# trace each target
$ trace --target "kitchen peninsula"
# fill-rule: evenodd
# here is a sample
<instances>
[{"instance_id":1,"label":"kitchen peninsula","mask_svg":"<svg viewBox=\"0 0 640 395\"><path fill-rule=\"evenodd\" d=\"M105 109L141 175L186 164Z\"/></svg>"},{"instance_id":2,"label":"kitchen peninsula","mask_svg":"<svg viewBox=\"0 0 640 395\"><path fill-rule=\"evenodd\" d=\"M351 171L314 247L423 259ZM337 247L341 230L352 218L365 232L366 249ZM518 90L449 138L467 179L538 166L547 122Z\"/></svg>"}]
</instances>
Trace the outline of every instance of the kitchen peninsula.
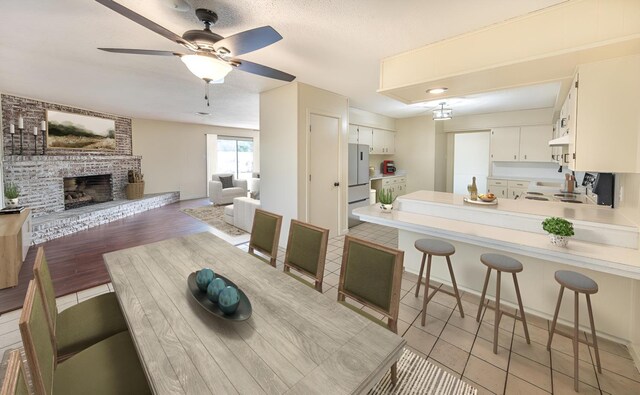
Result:
<instances>
[{"instance_id":1,"label":"kitchen peninsula","mask_svg":"<svg viewBox=\"0 0 640 395\"><path fill-rule=\"evenodd\" d=\"M636 361L640 355L640 345L634 336L640 329L640 252L638 248L638 226L613 209L591 205L574 205L566 203L500 199L496 206L482 206L465 203L462 195L429 191L419 191L398 198L391 213L384 213L375 205L358 209L353 212L363 221L393 227L399 230L398 248L405 251L405 270L417 274L422 254L413 247L416 240L427 237L440 238L451 242L457 250L452 259L459 288L477 295L481 293L486 268L479 261L482 253L501 253L509 255L522 262L525 270L518 276L526 313L552 318L560 285L553 279L556 270L572 270L586 274L599 284L599 292L592 298L597 332L603 336L629 344ZM553 246L540 226L543 219L552 216L563 217L574 223L576 234L565 248ZM449 284L449 274L445 265L435 258L431 276L432 280ZM503 282L503 301L512 307L516 306L514 289L507 282ZM572 303L564 303L560 312L560 320L567 324L573 321ZM581 324L588 329L587 314L581 314ZM496 289L490 283L489 290Z\"/></svg>"}]
</instances>

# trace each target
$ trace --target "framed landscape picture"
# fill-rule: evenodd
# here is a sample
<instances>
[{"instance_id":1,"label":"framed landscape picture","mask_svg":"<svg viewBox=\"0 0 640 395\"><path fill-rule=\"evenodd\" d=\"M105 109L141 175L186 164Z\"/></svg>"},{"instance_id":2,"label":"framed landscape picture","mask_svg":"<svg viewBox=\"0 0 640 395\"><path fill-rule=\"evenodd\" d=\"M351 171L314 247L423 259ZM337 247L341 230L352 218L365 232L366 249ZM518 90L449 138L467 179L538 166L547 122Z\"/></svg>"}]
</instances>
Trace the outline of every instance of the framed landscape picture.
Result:
<instances>
[{"instance_id":1,"label":"framed landscape picture","mask_svg":"<svg viewBox=\"0 0 640 395\"><path fill-rule=\"evenodd\" d=\"M47 147L53 149L76 149L106 151L114 151L116 148L115 133L115 121L108 119L51 110L47 110Z\"/></svg>"}]
</instances>

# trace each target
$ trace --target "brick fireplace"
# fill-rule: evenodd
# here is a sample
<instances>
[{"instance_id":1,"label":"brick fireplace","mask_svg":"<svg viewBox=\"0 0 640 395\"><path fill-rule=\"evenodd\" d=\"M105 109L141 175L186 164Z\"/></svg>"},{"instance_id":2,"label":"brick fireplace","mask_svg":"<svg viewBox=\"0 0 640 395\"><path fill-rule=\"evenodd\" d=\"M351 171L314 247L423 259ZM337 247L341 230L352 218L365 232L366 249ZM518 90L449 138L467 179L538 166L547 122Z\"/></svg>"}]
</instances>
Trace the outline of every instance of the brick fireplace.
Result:
<instances>
[{"instance_id":1,"label":"brick fireplace","mask_svg":"<svg viewBox=\"0 0 640 395\"><path fill-rule=\"evenodd\" d=\"M72 177L63 177L64 203L65 210L72 209L113 200L112 185L112 179L111 174L105 174L101 175L96 175Z\"/></svg>"}]
</instances>

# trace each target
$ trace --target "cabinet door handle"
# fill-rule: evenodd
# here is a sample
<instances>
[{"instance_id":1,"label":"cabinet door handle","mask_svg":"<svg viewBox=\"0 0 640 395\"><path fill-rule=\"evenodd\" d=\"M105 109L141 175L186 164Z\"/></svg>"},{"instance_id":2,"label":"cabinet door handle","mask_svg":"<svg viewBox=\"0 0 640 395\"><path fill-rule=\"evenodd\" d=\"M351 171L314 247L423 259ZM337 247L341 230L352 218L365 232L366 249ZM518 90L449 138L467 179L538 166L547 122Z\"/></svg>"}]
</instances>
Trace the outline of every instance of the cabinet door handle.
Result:
<instances>
[{"instance_id":1,"label":"cabinet door handle","mask_svg":"<svg viewBox=\"0 0 640 395\"><path fill-rule=\"evenodd\" d=\"M527 155L525 153L524 157L525 161L527 159Z\"/></svg>"},{"instance_id":2,"label":"cabinet door handle","mask_svg":"<svg viewBox=\"0 0 640 395\"><path fill-rule=\"evenodd\" d=\"M514 155L514 159L518 158L516 157L518 156Z\"/></svg>"}]
</instances>

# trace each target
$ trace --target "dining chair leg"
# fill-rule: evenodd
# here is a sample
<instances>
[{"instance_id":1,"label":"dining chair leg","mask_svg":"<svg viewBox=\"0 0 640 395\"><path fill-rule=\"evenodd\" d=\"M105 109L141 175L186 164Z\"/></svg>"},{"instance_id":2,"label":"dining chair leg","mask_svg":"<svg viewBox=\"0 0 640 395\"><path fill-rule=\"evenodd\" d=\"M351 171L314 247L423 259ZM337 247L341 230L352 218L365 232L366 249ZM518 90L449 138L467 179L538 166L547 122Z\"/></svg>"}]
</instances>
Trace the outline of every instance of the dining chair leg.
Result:
<instances>
[{"instance_id":1,"label":"dining chair leg","mask_svg":"<svg viewBox=\"0 0 640 395\"><path fill-rule=\"evenodd\" d=\"M391 366L391 380L394 385L397 383L397 362ZM397 321L389 317L388 322L388 327L392 332L397 334Z\"/></svg>"},{"instance_id":2,"label":"dining chair leg","mask_svg":"<svg viewBox=\"0 0 640 395\"><path fill-rule=\"evenodd\" d=\"M550 351L551 347L552 340L555 330L558 316L562 300L563 293L564 289L564 286L561 286L555 311L554 315L547 345L547 350Z\"/></svg>"},{"instance_id":3,"label":"dining chair leg","mask_svg":"<svg viewBox=\"0 0 640 395\"><path fill-rule=\"evenodd\" d=\"M591 303L589 294L586 294L586 298L587 304L590 323L593 340L593 345L595 353L596 358L596 362L598 370L598 373L602 373L598 347L596 333L595 329Z\"/></svg>"},{"instance_id":4,"label":"dining chair leg","mask_svg":"<svg viewBox=\"0 0 640 395\"><path fill-rule=\"evenodd\" d=\"M497 274L496 286L495 309L494 329L493 350L494 354L497 354L499 326L501 316L500 303L501 274L502 271L496 270Z\"/></svg>"},{"instance_id":5,"label":"dining chair leg","mask_svg":"<svg viewBox=\"0 0 640 395\"><path fill-rule=\"evenodd\" d=\"M463 317L464 319L464 313L459 292L455 278L450 258L450 256L446 256L446 259L453 287L460 313L462 319Z\"/></svg>"},{"instance_id":6,"label":"dining chair leg","mask_svg":"<svg viewBox=\"0 0 640 395\"><path fill-rule=\"evenodd\" d=\"M516 273L512 273L516 294L520 311L520 317L523 324L524 331L527 344L530 344L530 338L524 310L518 283Z\"/></svg>"},{"instance_id":7,"label":"dining chair leg","mask_svg":"<svg viewBox=\"0 0 640 395\"><path fill-rule=\"evenodd\" d=\"M427 301L428 303L429 290L430 276L432 256L428 254L427 264L427 268L425 282L425 288L423 302L423 306L421 322L422 326L425 326L426 321Z\"/></svg>"},{"instance_id":8,"label":"dining chair leg","mask_svg":"<svg viewBox=\"0 0 640 395\"><path fill-rule=\"evenodd\" d=\"M422 280L423 271L424 269L426 257L427 253L423 253L419 274L418 280L416 288L415 297L419 297L419 292ZM426 287L428 293L428 284Z\"/></svg>"},{"instance_id":9,"label":"dining chair leg","mask_svg":"<svg viewBox=\"0 0 640 395\"><path fill-rule=\"evenodd\" d=\"M579 382L578 378L579 368L579 341L578 343L579 329L578 327L579 323L579 294L576 290L574 293L574 330L573 337L574 363L574 390L577 392L579 389Z\"/></svg>"},{"instance_id":10,"label":"dining chair leg","mask_svg":"<svg viewBox=\"0 0 640 395\"><path fill-rule=\"evenodd\" d=\"M491 267L490 269L488 266L486 274L483 288L480 300L480 303L477 315L476 320L479 324L481 315L485 302L486 291L487 289L491 271Z\"/></svg>"},{"instance_id":11,"label":"dining chair leg","mask_svg":"<svg viewBox=\"0 0 640 395\"><path fill-rule=\"evenodd\" d=\"M271 257L270 260L270 262L271 266L276 267L276 259L275 257Z\"/></svg>"},{"instance_id":12,"label":"dining chair leg","mask_svg":"<svg viewBox=\"0 0 640 395\"><path fill-rule=\"evenodd\" d=\"M315 289L321 293L322 293L322 282L320 281L315 281Z\"/></svg>"}]
</instances>

